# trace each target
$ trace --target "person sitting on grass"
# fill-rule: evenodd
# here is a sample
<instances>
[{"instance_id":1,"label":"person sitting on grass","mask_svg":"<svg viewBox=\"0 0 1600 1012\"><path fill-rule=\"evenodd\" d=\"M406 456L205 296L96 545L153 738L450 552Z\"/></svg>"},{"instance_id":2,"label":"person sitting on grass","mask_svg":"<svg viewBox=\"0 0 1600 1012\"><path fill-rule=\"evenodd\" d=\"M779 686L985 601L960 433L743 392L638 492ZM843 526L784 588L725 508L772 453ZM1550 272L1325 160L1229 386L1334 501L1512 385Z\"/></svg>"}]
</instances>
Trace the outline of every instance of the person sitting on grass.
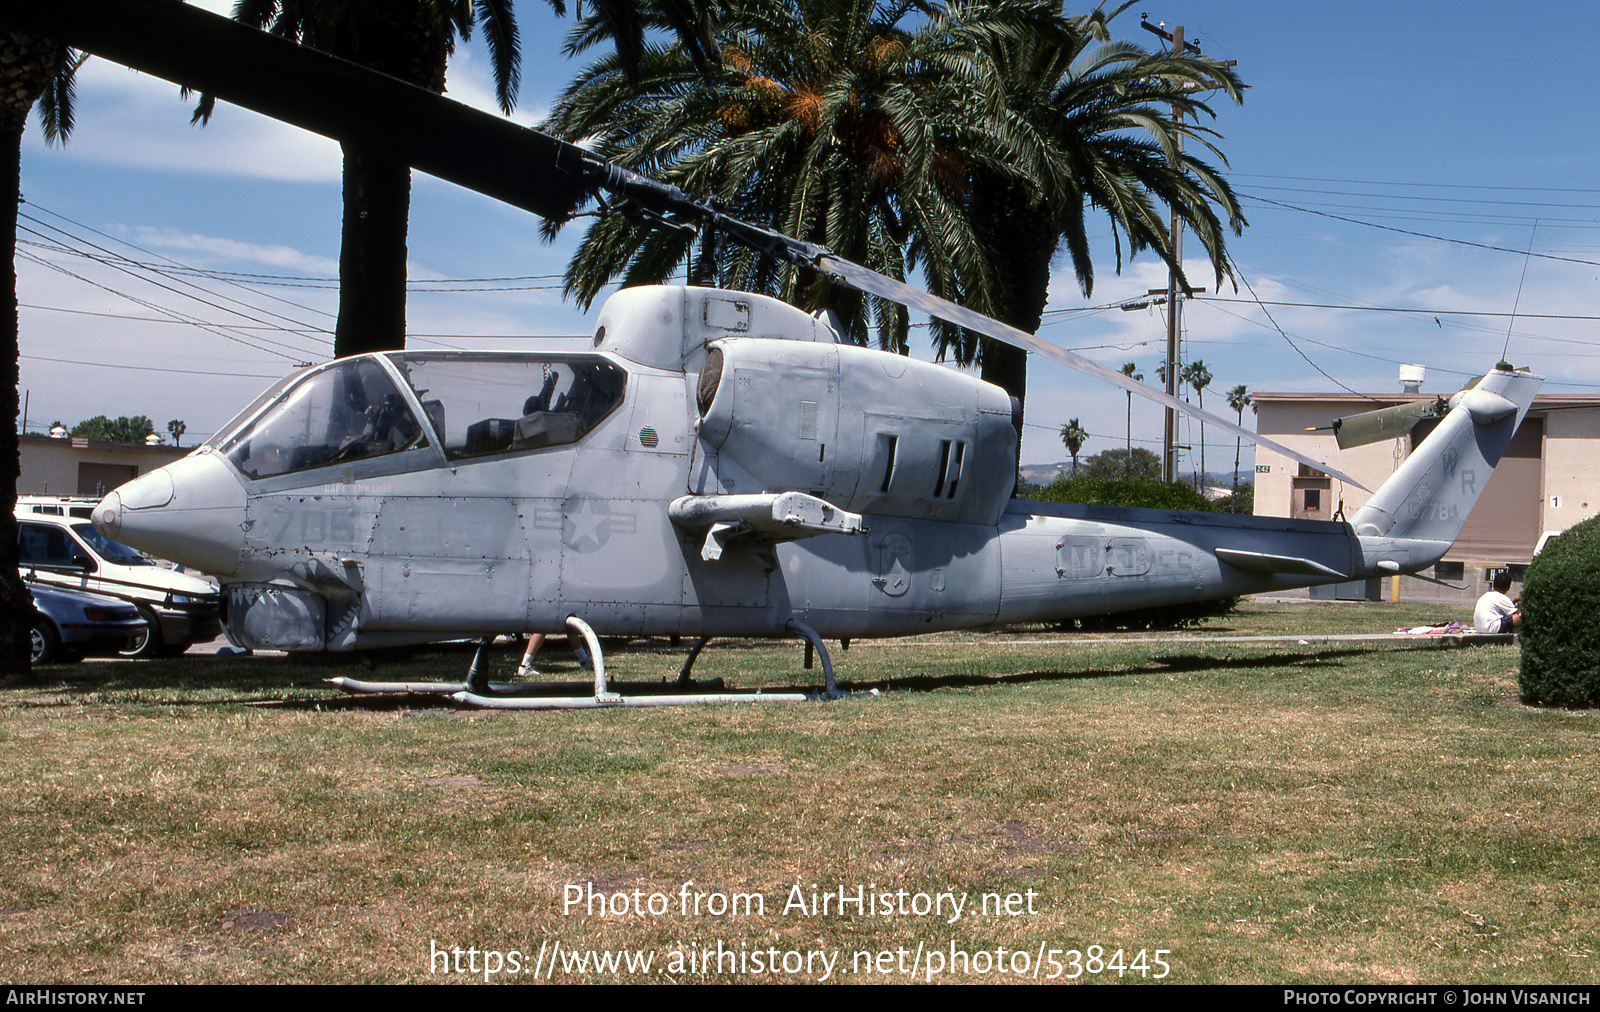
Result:
<instances>
[{"instance_id":1,"label":"person sitting on grass","mask_svg":"<svg viewBox=\"0 0 1600 1012\"><path fill-rule=\"evenodd\" d=\"M1517 605L1518 601L1507 596L1512 580L1509 571L1502 571L1493 581L1493 589L1482 595L1476 606L1474 616L1474 626L1477 632L1490 634L1515 632L1520 622L1521 615Z\"/></svg>"}]
</instances>

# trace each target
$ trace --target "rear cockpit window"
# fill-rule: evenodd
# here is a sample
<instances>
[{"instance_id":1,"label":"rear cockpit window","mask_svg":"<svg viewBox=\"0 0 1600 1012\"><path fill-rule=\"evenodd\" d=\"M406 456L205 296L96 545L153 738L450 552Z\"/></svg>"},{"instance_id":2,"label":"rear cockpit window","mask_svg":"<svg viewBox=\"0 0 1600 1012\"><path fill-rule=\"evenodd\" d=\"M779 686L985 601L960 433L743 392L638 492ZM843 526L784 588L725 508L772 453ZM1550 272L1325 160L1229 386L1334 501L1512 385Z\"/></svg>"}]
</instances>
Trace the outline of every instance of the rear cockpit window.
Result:
<instances>
[{"instance_id":1,"label":"rear cockpit window","mask_svg":"<svg viewBox=\"0 0 1600 1012\"><path fill-rule=\"evenodd\" d=\"M448 354L395 355L392 359L411 384L448 458L455 459L532 450L572 443L583 437L622 402L626 383L626 372L600 356L544 356Z\"/></svg>"},{"instance_id":2,"label":"rear cockpit window","mask_svg":"<svg viewBox=\"0 0 1600 1012\"><path fill-rule=\"evenodd\" d=\"M224 447L224 453L245 476L254 479L386 455L428 444L426 435L384 367L373 359L353 359L315 373L291 388L253 423L232 437Z\"/></svg>"}]
</instances>

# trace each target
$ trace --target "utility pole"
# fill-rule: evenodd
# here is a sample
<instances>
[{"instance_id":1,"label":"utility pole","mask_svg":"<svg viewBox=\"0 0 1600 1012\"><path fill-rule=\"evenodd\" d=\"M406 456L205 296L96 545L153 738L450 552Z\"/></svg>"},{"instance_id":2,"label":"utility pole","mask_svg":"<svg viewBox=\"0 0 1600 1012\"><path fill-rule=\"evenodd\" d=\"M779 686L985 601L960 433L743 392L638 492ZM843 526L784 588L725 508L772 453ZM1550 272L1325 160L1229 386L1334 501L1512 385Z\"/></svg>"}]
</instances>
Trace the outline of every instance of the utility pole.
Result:
<instances>
[{"instance_id":1,"label":"utility pole","mask_svg":"<svg viewBox=\"0 0 1600 1012\"><path fill-rule=\"evenodd\" d=\"M1166 392L1169 397L1176 397L1179 386L1178 366L1182 300L1192 294L1192 290L1181 285L1177 266L1182 264L1182 221L1174 206L1170 216L1171 261L1167 291L1167 305ZM1178 412L1169 406L1165 411L1162 469L1162 480L1168 482L1176 481L1178 473L1177 450L1175 444ZM1185 42L1184 25L1176 26L1170 34L1164 28L1164 23L1152 24L1141 14L1142 27L1168 42L1172 53L1200 55L1201 51L1197 44ZM1182 110L1174 105L1171 118L1175 124L1182 123ZM1174 137L1177 152L1181 153L1183 138L1180 131ZM1223 61L1223 66L1234 66L1236 61Z\"/></svg>"}]
</instances>

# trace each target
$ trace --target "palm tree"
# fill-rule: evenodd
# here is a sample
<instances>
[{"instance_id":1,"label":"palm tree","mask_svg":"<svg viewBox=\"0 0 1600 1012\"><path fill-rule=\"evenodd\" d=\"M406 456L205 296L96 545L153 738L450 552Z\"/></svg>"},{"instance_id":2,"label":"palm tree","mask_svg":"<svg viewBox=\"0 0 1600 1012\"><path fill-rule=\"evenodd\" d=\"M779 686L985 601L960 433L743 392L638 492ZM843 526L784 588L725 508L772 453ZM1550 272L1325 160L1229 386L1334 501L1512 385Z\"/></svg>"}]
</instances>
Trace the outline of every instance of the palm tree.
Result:
<instances>
[{"instance_id":1,"label":"palm tree","mask_svg":"<svg viewBox=\"0 0 1600 1012\"><path fill-rule=\"evenodd\" d=\"M568 49L568 55L573 55L601 38L609 39L615 45L623 71L633 81L638 81L640 64L645 54L645 30L648 22L651 26L663 25L675 34L680 44L701 71L708 71L715 45L713 31L719 12L727 8L727 0L648 0L644 2L619 2L615 0L595 0L587 30L578 35ZM566 13L564 0L548 0L549 5L561 16ZM581 18L582 1L578 0L578 13Z\"/></svg>"},{"instance_id":2,"label":"palm tree","mask_svg":"<svg viewBox=\"0 0 1600 1012\"><path fill-rule=\"evenodd\" d=\"M977 54L1033 23L1039 12L1024 0L935 9L908 29L905 8L878 8L872 0L753 0L729 6L717 27L718 62L702 74L680 47L646 48L634 82L617 54L603 57L585 70L559 101L543 128L559 136L586 142L614 162L720 201L730 213L830 249L896 279L919 268L932 292L988 310L998 291L997 275L969 219L969 174L974 164L1000 163L994 139L1002 109L983 99ZM764 292L804 306L833 308L851 337L862 342L873 328L881 345L905 350L908 324L905 308L833 284L827 278L685 229L665 229L636 215L608 214L590 227L566 273L566 290L585 308L615 279L625 284L659 283L683 270L691 282ZM574 34L584 41L592 28L586 21Z\"/></svg>"},{"instance_id":3,"label":"palm tree","mask_svg":"<svg viewBox=\"0 0 1600 1012\"><path fill-rule=\"evenodd\" d=\"M1203 392L1213 378L1202 360L1195 360L1183 368L1180 376L1182 382L1192 386L1197 394L1199 407L1203 410ZM1200 470L1196 482L1196 490L1202 492L1205 472L1205 449L1204 424L1202 419L1200 423Z\"/></svg>"},{"instance_id":4,"label":"palm tree","mask_svg":"<svg viewBox=\"0 0 1600 1012\"><path fill-rule=\"evenodd\" d=\"M439 93L444 91L446 62L458 39L467 40L476 26L482 26L493 66L499 104L508 114L514 104L520 76L518 38L511 0L238 0L233 13L237 20ZM344 212L340 262L340 302L335 334L336 355L405 347L406 237L410 198L410 169L404 163L365 152L355 145L344 144ZM207 96L196 113L197 120L209 119L213 102Z\"/></svg>"},{"instance_id":5,"label":"palm tree","mask_svg":"<svg viewBox=\"0 0 1600 1012\"><path fill-rule=\"evenodd\" d=\"M7 138L7 175L0 194L9 194L0 203L0 227L14 248L5 259L8 275L3 326L10 347L0 356L5 374L0 380L0 414L15 420L18 412L18 328L15 258L22 138L29 113L37 102L46 139L53 143L64 141L72 126L73 76L85 57L38 36L0 29L0 112ZM0 675L31 676L29 637L33 612L32 598L20 579L14 511L19 465L16 425L0 426L0 540Z\"/></svg>"},{"instance_id":6,"label":"palm tree","mask_svg":"<svg viewBox=\"0 0 1600 1012\"><path fill-rule=\"evenodd\" d=\"M1179 149L1180 138L1214 151L1196 117L1209 116L1207 88L1238 98L1242 86L1230 69L1200 56L1157 53L1110 40L1108 24L1123 8L1068 19L1024 0L948 5L919 3L915 28L900 25L912 3L879 7L869 0L747 0L729 5L716 30L719 64L702 76L679 48L647 48L635 83L616 55L597 61L569 88L544 128L567 139L585 138L604 157L723 203L730 213L823 245L894 278L920 267L929 290L1029 331L1036 331L1048 296L1049 264L1064 243L1085 293L1093 289L1088 237L1091 209L1104 209L1111 220L1118 259L1149 248L1171 261L1163 203L1173 206L1223 273L1227 263L1220 208L1237 232L1244 223L1231 189L1208 163ZM608 283L657 283L681 271L693 282L742 287L838 311L853 338L865 339L870 318L885 346L904 347L905 310L834 287L824 279L690 233L613 213L591 226L567 272L567 291L587 306ZM936 321L930 327L941 349L965 365L980 360L984 377L1024 399L1026 355ZM570 48L586 47L595 33L586 21Z\"/></svg>"},{"instance_id":7,"label":"palm tree","mask_svg":"<svg viewBox=\"0 0 1600 1012\"><path fill-rule=\"evenodd\" d=\"M1126 362L1121 367L1121 372L1136 382L1143 382L1143 374L1137 371L1137 366L1135 362ZM1127 408L1127 445L1128 455L1131 463L1131 391L1125 391L1128 403ZM1125 473L1125 478L1129 476Z\"/></svg>"},{"instance_id":8,"label":"palm tree","mask_svg":"<svg viewBox=\"0 0 1600 1012\"><path fill-rule=\"evenodd\" d=\"M1073 461L1073 478L1078 476L1078 454L1088 435L1081 425L1078 418L1073 418L1061 426L1060 435L1064 445L1068 449Z\"/></svg>"},{"instance_id":9,"label":"palm tree","mask_svg":"<svg viewBox=\"0 0 1600 1012\"><path fill-rule=\"evenodd\" d=\"M1049 266L1058 248L1064 244L1084 296L1092 293L1094 270L1088 237L1091 212L1103 211L1110 221L1119 272L1125 243L1129 257L1149 248L1175 267L1163 204L1186 224L1213 262L1219 283L1229 268L1220 210L1236 235L1245 223L1233 190L1213 166L1179 147L1186 140L1222 159L1211 138L1217 135L1196 120L1215 116L1204 98L1215 91L1238 102L1243 86L1231 68L1197 54L1152 53L1133 43L1111 41L1110 24L1132 1L1109 12L1102 10L1068 19L1067 30L1020 37L994 57L1010 115L1002 140L1014 156L1000 175L980 169L974 181L975 214L1000 276L1009 280L1004 305L993 315L1030 333L1037 331L1048 296ZM981 358L983 377L1023 399L1026 385L1026 355L1019 350L990 341L978 343L964 338L953 350L958 363Z\"/></svg>"},{"instance_id":10,"label":"palm tree","mask_svg":"<svg viewBox=\"0 0 1600 1012\"><path fill-rule=\"evenodd\" d=\"M1240 384L1230 389L1227 395L1227 402L1236 412L1238 419L1238 423L1242 428L1242 413L1245 407L1254 405L1247 386ZM1239 482L1238 478L1241 446L1241 441L1236 435L1236 452L1233 476L1233 500L1236 501L1238 492Z\"/></svg>"}]
</instances>

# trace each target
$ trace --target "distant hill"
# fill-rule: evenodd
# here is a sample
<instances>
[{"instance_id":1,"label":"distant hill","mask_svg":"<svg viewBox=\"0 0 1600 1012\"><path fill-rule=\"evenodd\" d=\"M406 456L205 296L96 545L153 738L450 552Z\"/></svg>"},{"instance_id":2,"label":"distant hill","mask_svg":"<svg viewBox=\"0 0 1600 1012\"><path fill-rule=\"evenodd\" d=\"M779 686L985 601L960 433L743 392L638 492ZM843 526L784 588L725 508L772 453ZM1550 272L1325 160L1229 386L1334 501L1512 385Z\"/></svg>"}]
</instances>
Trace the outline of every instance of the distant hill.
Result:
<instances>
[{"instance_id":1,"label":"distant hill","mask_svg":"<svg viewBox=\"0 0 1600 1012\"><path fill-rule=\"evenodd\" d=\"M1064 473L1070 472L1071 460L1061 462L1024 464L1019 469L1022 476L1028 481L1035 484L1044 485L1053 482Z\"/></svg>"}]
</instances>

